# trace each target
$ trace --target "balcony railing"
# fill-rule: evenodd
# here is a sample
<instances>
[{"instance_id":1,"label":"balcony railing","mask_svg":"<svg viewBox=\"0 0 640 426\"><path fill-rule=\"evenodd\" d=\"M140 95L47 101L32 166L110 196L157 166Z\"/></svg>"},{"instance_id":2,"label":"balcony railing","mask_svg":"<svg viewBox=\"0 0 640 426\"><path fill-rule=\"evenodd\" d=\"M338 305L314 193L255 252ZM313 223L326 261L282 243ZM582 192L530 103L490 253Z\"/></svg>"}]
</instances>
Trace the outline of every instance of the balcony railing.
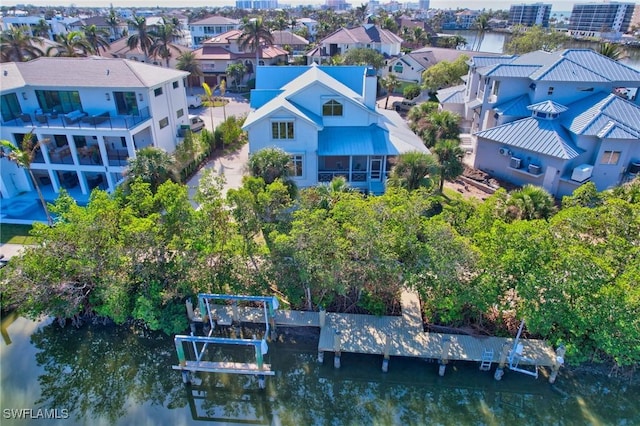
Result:
<instances>
[{"instance_id":1,"label":"balcony railing","mask_svg":"<svg viewBox=\"0 0 640 426\"><path fill-rule=\"evenodd\" d=\"M55 113L28 113L22 114L17 118L3 122L3 126L35 127L58 128L89 129L130 129L151 118L148 108L144 108L135 115L124 115L110 116L110 112L92 113L67 114Z\"/></svg>"},{"instance_id":2,"label":"balcony railing","mask_svg":"<svg viewBox=\"0 0 640 426\"><path fill-rule=\"evenodd\" d=\"M367 182L367 171L354 171L336 170L330 171L328 170L318 171L318 182L330 182L336 177L343 177L349 182Z\"/></svg>"}]
</instances>

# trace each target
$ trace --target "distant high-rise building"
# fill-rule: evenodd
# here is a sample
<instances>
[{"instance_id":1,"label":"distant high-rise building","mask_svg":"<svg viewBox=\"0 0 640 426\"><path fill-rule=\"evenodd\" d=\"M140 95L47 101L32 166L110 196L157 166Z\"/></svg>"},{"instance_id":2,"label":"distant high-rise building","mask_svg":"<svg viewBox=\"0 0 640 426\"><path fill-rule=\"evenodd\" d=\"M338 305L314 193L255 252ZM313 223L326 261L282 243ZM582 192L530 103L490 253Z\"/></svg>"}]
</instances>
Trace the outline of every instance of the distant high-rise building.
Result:
<instances>
[{"instance_id":1,"label":"distant high-rise building","mask_svg":"<svg viewBox=\"0 0 640 426\"><path fill-rule=\"evenodd\" d=\"M508 24L511 26L519 25L528 26L536 26L549 27L549 18L552 5L550 4L536 3L534 4L527 4L511 5L509 13L509 19Z\"/></svg>"},{"instance_id":2,"label":"distant high-rise building","mask_svg":"<svg viewBox=\"0 0 640 426\"><path fill-rule=\"evenodd\" d=\"M419 0L419 9L422 10L428 10L430 7L430 0Z\"/></svg>"},{"instance_id":3,"label":"distant high-rise building","mask_svg":"<svg viewBox=\"0 0 640 426\"><path fill-rule=\"evenodd\" d=\"M330 9L337 10L346 10L348 9L352 6L344 0L326 0L325 7Z\"/></svg>"},{"instance_id":4,"label":"distant high-rise building","mask_svg":"<svg viewBox=\"0 0 640 426\"><path fill-rule=\"evenodd\" d=\"M612 2L608 3L597 3L575 4L570 17L569 27L569 31L572 36L583 37L599 37L605 34L614 35L619 37L629 29L634 11L635 3L623 3Z\"/></svg>"},{"instance_id":5,"label":"distant high-rise building","mask_svg":"<svg viewBox=\"0 0 640 426\"><path fill-rule=\"evenodd\" d=\"M254 9L259 10L274 9L278 9L278 0L236 0L236 9Z\"/></svg>"}]
</instances>

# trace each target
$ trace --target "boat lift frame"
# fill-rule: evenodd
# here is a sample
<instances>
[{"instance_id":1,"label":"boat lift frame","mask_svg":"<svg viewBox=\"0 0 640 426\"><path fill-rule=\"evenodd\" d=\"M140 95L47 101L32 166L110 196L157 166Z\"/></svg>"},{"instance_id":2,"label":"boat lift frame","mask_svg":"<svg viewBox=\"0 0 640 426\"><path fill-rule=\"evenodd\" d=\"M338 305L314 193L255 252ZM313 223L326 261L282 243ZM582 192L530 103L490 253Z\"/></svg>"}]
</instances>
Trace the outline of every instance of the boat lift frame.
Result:
<instances>
[{"instance_id":1,"label":"boat lift frame","mask_svg":"<svg viewBox=\"0 0 640 426\"><path fill-rule=\"evenodd\" d=\"M537 365L534 360L527 358L522 356L523 349L523 345L519 341L525 322L523 318L520 325L512 348L509 352L508 359L508 366L510 370L518 372L538 378L538 370ZM520 361L524 361L533 365L534 367L534 371L529 370L521 368L519 366Z\"/></svg>"}]
</instances>

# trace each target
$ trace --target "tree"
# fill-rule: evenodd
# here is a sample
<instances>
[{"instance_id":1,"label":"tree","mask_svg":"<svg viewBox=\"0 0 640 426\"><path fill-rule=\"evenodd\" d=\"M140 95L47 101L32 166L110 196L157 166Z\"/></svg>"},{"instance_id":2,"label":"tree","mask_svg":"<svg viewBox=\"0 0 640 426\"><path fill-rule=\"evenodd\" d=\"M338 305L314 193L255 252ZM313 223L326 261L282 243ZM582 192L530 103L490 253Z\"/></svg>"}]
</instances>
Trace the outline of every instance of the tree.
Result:
<instances>
[{"instance_id":1,"label":"tree","mask_svg":"<svg viewBox=\"0 0 640 426\"><path fill-rule=\"evenodd\" d=\"M2 62L21 62L30 60L44 55L44 53L37 45L42 46L43 42L41 38L32 36L25 28L16 26L4 31L0 35L0 53Z\"/></svg>"},{"instance_id":2,"label":"tree","mask_svg":"<svg viewBox=\"0 0 640 426\"><path fill-rule=\"evenodd\" d=\"M599 47L598 52L602 55L607 57L617 62L622 57L623 53L619 46L612 43L602 43Z\"/></svg>"},{"instance_id":3,"label":"tree","mask_svg":"<svg viewBox=\"0 0 640 426\"><path fill-rule=\"evenodd\" d=\"M228 65L226 71L227 75L233 78L236 87L236 91L239 91L239 82L242 82L243 78L247 71L246 67L243 62L238 62Z\"/></svg>"},{"instance_id":4,"label":"tree","mask_svg":"<svg viewBox=\"0 0 640 426\"><path fill-rule=\"evenodd\" d=\"M90 25L88 26L82 26L81 28L89 45L91 46L93 52L100 56L100 48L103 48L105 51L109 48L110 44L108 39L109 35L107 29L98 29L96 25Z\"/></svg>"},{"instance_id":5,"label":"tree","mask_svg":"<svg viewBox=\"0 0 640 426\"><path fill-rule=\"evenodd\" d=\"M214 132L215 128L213 116L213 108L216 106L215 97L213 93L215 91L216 87L211 88L206 82L201 84L205 92L205 94L201 97L203 106L209 108L212 127L211 131ZM222 148L224 149L224 144Z\"/></svg>"},{"instance_id":6,"label":"tree","mask_svg":"<svg viewBox=\"0 0 640 426\"><path fill-rule=\"evenodd\" d=\"M31 132L24 135L20 148L16 146L8 140L0 140L0 158L5 157L9 160L15 163L18 167L22 167L28 171L34 185L42 206L47 218L48 225L53 226L53 221L37 180L34 175L31 166L37 150L48 143L48 140L41 140L34 143L34 134Z\"/></svg>"},{"instance_id":7,"label":"tree","mask_svg":"<svg viewBox=\"0 0 640 426\"><path fill-rule=\"evenodd\" d=\"M120 20L112 4L108 14L105 18L105 21L111 30L111 37L115 40L119 39L123 35L119 33Z\"/></svg>"},{"instance_id":8,"label":"tree","mask_svg":"<svg viewBox=\"0 0 640 426\"><path fill-rule=\"evenodd\" d=\"M548 219L555 211L555 204L552 196L543 188L529 184L523 187L510 193L509 197L506 204L506 213L507 219L512 221L517 219L521 220Z\"/></svg>"},{"instance_id":9,"label":"tree","mask_svg":"<svg viewBox=\"0 0 640 426\"><path fill-rule=\"evenodd\" d=\"M556 30L546 30L539 26L525 28L521 26L516 26L513 31L513 35L511 39L505 46L505 53L514 54L522 54L538 50L553 51L559 48L570 39L568 35Z\"/></svg>"},{"instance_id":10,"label":"tree","mask_svg":"<svg viewBox=\"0 0 640 426\"><path fill-rule=\"evenodd\" d=\"M391 94L399 84L398 77L394 74L389 74L388 76L380 79L380 84L386 91L385 105L385 109L388 109L388 101Z\"/></svg>"},{"instance_id":11,"label":"tree","mask_svg":"<svg viewBox=\"0 0 640 426\"><path fill-rule=\"evenodd\" d=\"M417 152L407 152L399 155L391 171L388 183L392 186L401 187L411 191L418 189L420 187L425 187L430 188L433 184L433 177L439 173L438 164L434 156L428 154Z\"/></svg>"},{"instance_id":12,"label":"tree","mask_svg":"<svg viewBox=\"0 0 640 426\"><path fill-rule=\"evenodd\" d=\"M154 42L152 35L147 27L145 16L136 16L134 15L132 20L129 20L129 24L133 29L136 32L128 37L127 41L127 45L130 50L133 50L138 48L144 53L145 62L148 62L149 58L149 52Z\"/></svg>"},{"instance_id":13,"label":"tree","mask_svg":"<svg viewBox=\"0 0 640 426\"><path fill-rule=\"evenodd\" d=\"M241 26L242 33L238 40L239 48L244 51L248 50L255 53L256 57L255 66L258 67L262 47L263 45L272 46L274 43L273 37L261 17L251 19L251 20Z\"/></svg>"},{"instance_id":14,"label":"tree","mask_svg":"<svg viewBox=\"0 0 640 426\"><path fill-rule=\"evenodd\" d=\"M187 79L187 86L189 87L189 91L192 95L192 77L199 77L203 75L199 62L193 52L189 51L181 54L177 59L176 69L190 73Z\"/></svg>"},{"instance_id":15,"label":"tree","mask_svg":"<svg viewBox=\"0 0 640 426\"><path fill-rule=\"evenodd\" d=\"M433 148L434 153L437 155L439 164L439 173L440 177L439 190L442 194L445 180L452 180L461 175L464 169L462 161L465 152L459 147L459 140L453 139L444 139L438 141Z\"/></svg>"},{"instance_id":16,"label":"tree","mask_svg":"<svg viewBox=\"0 0 640 426\"><path fill-rule=\"evenodd\" d=\"M262 178L267 185L278 179L287 180L289 175L290 157L286 152L278 148L264 148L251 155L249 159L248 166L252 176Z\"/></svg>"},{"instance_id":17,"label":"tree","mask_svg":"<svg viewBox=\"0 0 640 426\"><path fill-rule=\"evenodd\" d=\"M159 26L153 31L150 32L153 42L149 49L149 54L155 57L159 57L165 60L167 68L170 66L170 59L172 56L172 51L176 52L180 55L180 49L173 44L174 39L178 33L175 26L164 18L163 19L163 24Z\"/></svg>"},{"instance_id":18,"label":"tree","mask_svg":"<svg viewBox=\"0 0 640 426\"><path fill-rule=\"evenodd\" d=\"M365 23L365 19L368 9L368 3L361 3L360 6L356 7L354 12L357 20L360 24L364 24Z\"/></svg>"},{"instance_id":19,"label":"tree","mask_svg":"<svg viewBox=\"0 0 640 426\"><path fill-rule=\"evenodd\" d=\"M47 56L66 57L86 57L94 49L81 31L72 31L64 35L56 34L56 45L48 48L46 52Z\"/></svg>"},{"instance_id":20,"label":"tree","mask_svg":"<svg viewBox=\"0 0 640 426\"><path fill-rule=\"evenodd\" d=\"M379 53L373 49L367 48L353 48L355 49L350 49L343 55L343 63L347 65L363 65L372 67L377 70L381 69L385 63L384 57Z\"/></svg>"},{"instance_id":21,"label":"tree","mask_svg":"<svg viewBox=\"0 0 640 426\"><path fill-rule=\"evenodd\" d=\"M225 78L219 83L219 88L222 100L223 116L223 118L226 122L227 117L226 116L226 100L224 99L226 92L226 87L227 87Z\"/></svg>"},{"instance_id":22,"label":"tree","mask_svg":"<svg viewBox=\"0 0 640 426\"><path fill-rule=\"evenodd\" d=\"M454 62L443 61L439 62L425 70L422 75L423 88L432 93L442 88L444 88L459 84L461 77L467 74L468 70L468 66L466 62L469 58L465 55L460 55Z\"/></svg>"},{"instance_id":23,"label":"tree","mask_svg":"<svg viewBox=\"0 0 640 426\"><path fill-rule=\"evenodd\" d=\"M421 94L421 89L419 85L417 84L410 84L406 86L405 86L403 90L403 94L404 98L411 100L417 97Z\"/></svg>"},{"instance_id":24,"label":"tree","mask_svg":"<svg viewBox=\"0 0 640 426\"><path fill-rule=\"evenodd\" d=\"M421 117L418 121L412 122L410 127L421 137L427 147L430 148L436 144L441 139L459 139L459 130L460 116L449 111L444 110L442 111L435 111L425 116Z\"/></svg>"},{"instance_id":25,"label":"tree","mask_svg":"<svg viewBox=\"0 0 640 426\"><path fill-rule=\"evenodd\" d=\"M474 42L475 49L471 49L474 50L479 51L480 49L486 33L490 28L488 15L484 13L479 15L474 24L474 28L476 29L477 34L477 38L475 44Z\"/></svg>"},{"instance_id":26,"label":"tree","mask_svg":"<svg viewBox=\"0 0 640 426\"><path fill-rule=\"evenodd\" d=\"M41 37L45 39L49 39L49 34L51 29L49 25L46 21L45 19L40 19L37 24L33 27L33 35L37 37Z\"/></svg>"},{"instance_id":27,"label":"tree","mask_svg":"<svg viewBox=\"0 0 640 426\"><path fill-rule=\"evenodd\" d=\"M125 175L130 182L138 179L149 184L153 194L157 191L160 185L168 180L179 181L175 169L175 160L167 153L161 149L153 147L146 147L137 151L135 158L130 158Z\"/></svg>"}]
</instances>

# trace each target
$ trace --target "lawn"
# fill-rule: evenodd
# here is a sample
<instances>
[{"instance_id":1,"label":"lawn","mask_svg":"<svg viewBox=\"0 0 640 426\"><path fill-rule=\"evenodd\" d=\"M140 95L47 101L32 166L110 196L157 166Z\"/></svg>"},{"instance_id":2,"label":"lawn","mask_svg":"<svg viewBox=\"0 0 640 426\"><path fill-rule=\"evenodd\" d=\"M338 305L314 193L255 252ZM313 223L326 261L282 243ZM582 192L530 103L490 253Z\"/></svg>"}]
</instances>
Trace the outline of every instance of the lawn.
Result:
<instances>
[{"instance_id":1,"label":"lawn","mask_svg":"<svg viewBox=\"0 0 640 426\"><path fill-rule=\"evenodd\" d=\"M30 230L33 229L31 225L2 224L0 227L0 243L21 244L23 245L28 244L32 244L36 241L29 234Z\"/></svg>"}]
</instances>

